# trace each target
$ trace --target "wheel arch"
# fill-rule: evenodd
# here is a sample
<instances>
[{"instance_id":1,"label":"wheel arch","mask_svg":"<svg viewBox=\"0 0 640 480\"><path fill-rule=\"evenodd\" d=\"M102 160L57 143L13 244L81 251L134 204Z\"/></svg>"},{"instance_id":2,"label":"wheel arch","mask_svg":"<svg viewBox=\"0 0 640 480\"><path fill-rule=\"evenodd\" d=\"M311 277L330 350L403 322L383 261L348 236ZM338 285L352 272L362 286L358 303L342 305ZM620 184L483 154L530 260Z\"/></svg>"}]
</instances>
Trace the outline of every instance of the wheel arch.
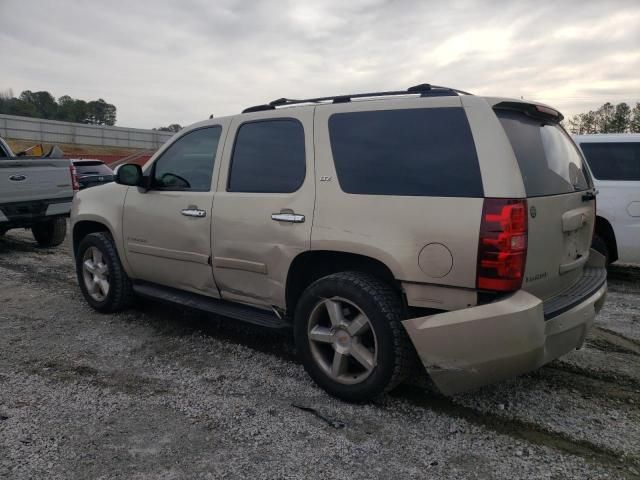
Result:
<instances>
[{"instance_id":1,"label":"wheel arch","mask_svg":"<svg viewBox=\"0 0 640 480\"><path fill-rule=\"evenodd\" d=\"M287 277L285 294L287 311L293 312L298 300L305 289L316 280L331 274L346 271L359 271L370 274L387 283L398 292L402 291L400 283L386 264L369 256L345 252L326 250L310 250L297 255L290 265Z\"/></svg>"},{"instance_id":2,"label":"wheel arch","mask_svg":"<svg viewBox=\"0 0 640 480\"><path fill-rule=\"evenodd\" d=\"M72 238L73 240L73 250L74 254L76 253L79 245L83 238L92 233L103 232L107 232L111 234L110 230L106 224L97 221L91 220L83 220L76 222L73 226Z\"/></svg>"}]
</instances>

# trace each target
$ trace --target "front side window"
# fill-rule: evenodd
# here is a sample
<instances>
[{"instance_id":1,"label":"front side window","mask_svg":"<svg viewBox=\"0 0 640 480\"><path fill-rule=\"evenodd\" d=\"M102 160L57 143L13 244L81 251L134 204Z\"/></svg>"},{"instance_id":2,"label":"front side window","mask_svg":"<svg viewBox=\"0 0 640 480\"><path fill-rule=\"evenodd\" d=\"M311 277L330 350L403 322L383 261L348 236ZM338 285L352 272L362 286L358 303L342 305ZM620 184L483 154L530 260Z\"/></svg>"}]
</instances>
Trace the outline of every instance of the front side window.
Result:
<instances>
[{"instance_id":1,"label":"front side window","mask_svg":"<svg viewBox=\"0 0 640 480\"><path fill-rule=\"evenodd\" d=\"M153 173L153 188L163 190L209 191L211 187L211 182L216 153L222 129L219 125L200 129L190 132L181 137L170 146L155 163Z\"/></svg>"},{"instance_id":2,"label":"front side window","mask_svg":"<svg viewBox=\"0 0 640 480\"><path fill-rule=\"evenodd\" d=\"M305 179L306 167L304 137L304 129L299 121L292 119L275 119L271 120L251 122L241 125L237 133L231 163L228 186L228 191L235 192L278 193L292 193L299 189Z\"/></svg>"},{"instance_id":3,"label":"front side window","mask_svg":"<svg viewBox=\"0 0 640 480\"><path fill-rule=\"evenodd\" d=\"M464 197L483 197L482 180L476 150L464 109L446 107L354 112L333 114L329 120L329 130L333 157L340 186L345 193L377 195Z\"/></svg>"},{"instance_id":4,"label":"front side window","mask_svg":"<svg viewBox=\"0 0 640 480\"><path fill-rule=\"evenodd\" d=\"M623 143L582 143L581 147L595 178L603 180L636 181L640 181L640 142Z\"/></svg>"}]
</instances>

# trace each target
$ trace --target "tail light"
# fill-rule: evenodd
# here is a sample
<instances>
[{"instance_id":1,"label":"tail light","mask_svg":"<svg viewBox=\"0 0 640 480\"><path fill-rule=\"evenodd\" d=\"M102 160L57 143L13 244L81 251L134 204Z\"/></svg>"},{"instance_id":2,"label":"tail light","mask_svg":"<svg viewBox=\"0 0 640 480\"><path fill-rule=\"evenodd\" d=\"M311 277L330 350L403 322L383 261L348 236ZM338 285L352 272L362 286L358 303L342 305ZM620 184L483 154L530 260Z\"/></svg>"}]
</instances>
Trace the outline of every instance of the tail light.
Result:
<instances>
[{"instance_id":1,"label":"tail light","mask_svg":"<svg viewBox=\"0 0 640 480\"><path fill-rule=\"evenodd\" d=\"M498 199L488 198L484 200L478 252L477 269L477 289L506 292L517 290L521 287L525 265L527 246L527 204L525 199Z\"/></svg>"},{"instance_id":2,"label":"tail light","mask_svg":"<svg viewBox=\"0 0 640 480\"><path fill-rule=\"evenodd\" d=\"M72 185L73 190L74 194L79 191L79 185L77 175L76 167L71 163L69 167L71 177Z\"/></svg>"}]
</instances>

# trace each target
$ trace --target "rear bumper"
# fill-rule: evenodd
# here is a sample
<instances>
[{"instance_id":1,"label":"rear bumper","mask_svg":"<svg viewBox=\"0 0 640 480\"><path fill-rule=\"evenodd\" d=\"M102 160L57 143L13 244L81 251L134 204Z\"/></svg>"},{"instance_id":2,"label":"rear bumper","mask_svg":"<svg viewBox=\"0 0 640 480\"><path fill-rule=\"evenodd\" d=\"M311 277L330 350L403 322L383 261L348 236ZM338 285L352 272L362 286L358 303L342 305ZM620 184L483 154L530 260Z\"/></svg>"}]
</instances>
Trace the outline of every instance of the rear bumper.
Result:
<instances>
[{"instance_id":1,"label":"rear bumper","mask_svg":"<svg viewBox=\"0 0 640 480\"><path fill-rule=\"evenodd\" d=\"M599 283L568 309L545 320L545 304L537 297L521 290L505 299L493 303L466 309L406 320L403 323L425 367L436 385L443 393L448 395L470 390L533 370L577 348L581 347L597 313L604 303L607 289L606 279ZM600 254L589 262L592 268L605 268L600 264Z\"/></svg>"},{"instance_id":2,"label":"rear bumper","mask_svg":"<svg viewBox=\"0 0 640 480\"><path fill-rule=\"evenodd\" d=\"M0 205L0 228L4 229L30 227L39 222L48 220L54 217L63 216L69 216L73 198L68 198L64 198L10 203Z\"/></svg>"}]
</instances>

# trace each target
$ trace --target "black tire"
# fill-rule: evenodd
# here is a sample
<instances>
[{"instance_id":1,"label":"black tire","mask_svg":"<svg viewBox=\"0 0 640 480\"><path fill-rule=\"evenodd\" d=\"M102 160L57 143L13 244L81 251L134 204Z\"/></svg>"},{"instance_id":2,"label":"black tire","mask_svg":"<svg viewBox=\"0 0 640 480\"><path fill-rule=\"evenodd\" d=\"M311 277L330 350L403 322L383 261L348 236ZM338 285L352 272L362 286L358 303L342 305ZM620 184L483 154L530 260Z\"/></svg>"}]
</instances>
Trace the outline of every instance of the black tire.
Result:
<instances>
[{"instance_id":1,"label":"black tire","mask_svg":"<svg viewBox=\"0 0 640 480\"><path fill-rule=\"evenodd\" d=\"M404 310L399 295L388 285L372 275L359 272L342 272L327 276L310 285L303 293L295 310L294 329L295 342L298 354L307 372L317 384L331 395L349 402L364 402L373 400L378 396L393 389L405 378L412 365L415 354L408 337L401 323L404 317ZM356 306L368 319L377 343L377 353L374 366L366 378L359 383L351 384L340 383L329 376L313 355L309 333L310 324L313 312L323 301L335 297L341 298Z\"/></svg>"},{"instance_id":2,"label":"black tire","mask_svg":"<svg viewBox=\"0 0 640 480\"><path fill-rule=\"evenodd\" d=\"M610 252L609 248L607 244L602 237L595 233L592 240L592 248L602 254L605 258L606 263L607 267L610 263Z\"/></svg>"},{"instance_id":3,"label":"black tire","mask_svg":"<svg viewBox=\"0 0 640 480\"><path fill-rule=\"evenodd\" d=\"M66 218L62 217L58 217L53 219L35 224L31 228L32 233L34 238L40 247L54 247L60 245L65 239L67 228Z\"/></svg>"},{"instance_id":4,"label":"black tire","mask_svg":"<svg viewBox=\"0 0 640 480\"><path fill-rule=\"evenodd\" d=\"M131 281L123 268L111 235L105 232L91 233L82 239L75 256L76 260L76 273L81 290L88 303L95 309L101 312L116 312L128 308L133 302L134 296ZM102 255L108 268L109 290L103 301L99 301L92 297L88 290L83 274L83 261L85 253L91 246L98 249Z\"/></svg>"}]
</instances>

